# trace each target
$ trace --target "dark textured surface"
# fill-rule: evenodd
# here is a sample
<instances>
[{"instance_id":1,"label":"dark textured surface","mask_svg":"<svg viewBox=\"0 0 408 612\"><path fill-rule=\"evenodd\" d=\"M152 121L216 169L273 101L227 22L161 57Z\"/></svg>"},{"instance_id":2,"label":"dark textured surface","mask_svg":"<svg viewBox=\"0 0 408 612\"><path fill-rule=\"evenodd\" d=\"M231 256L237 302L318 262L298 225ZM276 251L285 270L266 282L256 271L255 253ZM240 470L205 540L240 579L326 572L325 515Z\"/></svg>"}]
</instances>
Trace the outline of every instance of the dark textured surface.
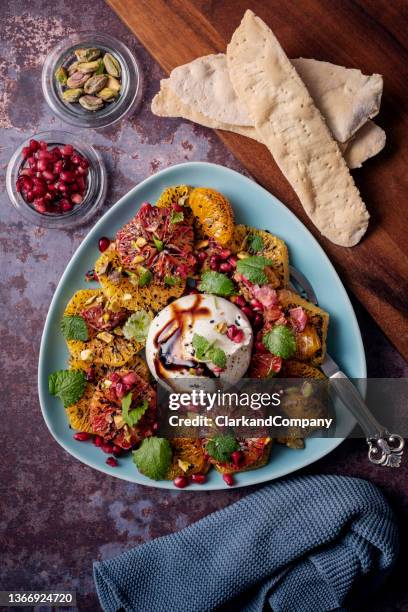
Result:
<instances>
[{"instance_id":1,"label":"dark textured surface","mask_svg":"<svg viewBox=\"0 0 408 612\"><path fill-rule=\"evenodd\" d=\"M121 38L137 52L142 62L146 78L145 101L140 112L115 126L96 132L88 131L86 136L103 155L109 170L110 188L104 211L145 176L174 163L189 160L209 160L240 170L240 166L211 131L178 120L162 120L151 115L148 102L158 87L161 72L106 5L99 0L92 3L92 11L79 11L84 5L77 0L68 2L58 0L52 3L13 1L1 3L0 95L1 157L1 194L0 241L2 252L1 281L1 342L3 371L0 392L2 411L1 431L2 449L0 492L1 565L0 589L76 589L78 594L80 610L98 610L91 572L92 559L107 558L149 539L174 531L246 494L248 490L197 493L171 492L136 486L99 473L83 465L65 453L51 437L42 419L38 402L36 380L38 351L43 324L54 289L70 257L85 235L87 228L70 232L42 229L27 225L10 205L5 190L4 170L17 144L32 134L50 128L68 128L52 115L43 98L39 84L42 64L46 53L63 36L78 29L93 29L109 32ZM367 462L365 445L360 441L349 441L311 468L309 472L338 473L364 477L379 485L387 496L400 520L402 535L402 552L399 566L376 600L375 610L408 610L408 596L402 574L407 566L408 470L406 463L397 471L371 467ZM406 365L364 311L355 305L366 349L370 376L407 376Z\"/></svg>"}]
</instances>

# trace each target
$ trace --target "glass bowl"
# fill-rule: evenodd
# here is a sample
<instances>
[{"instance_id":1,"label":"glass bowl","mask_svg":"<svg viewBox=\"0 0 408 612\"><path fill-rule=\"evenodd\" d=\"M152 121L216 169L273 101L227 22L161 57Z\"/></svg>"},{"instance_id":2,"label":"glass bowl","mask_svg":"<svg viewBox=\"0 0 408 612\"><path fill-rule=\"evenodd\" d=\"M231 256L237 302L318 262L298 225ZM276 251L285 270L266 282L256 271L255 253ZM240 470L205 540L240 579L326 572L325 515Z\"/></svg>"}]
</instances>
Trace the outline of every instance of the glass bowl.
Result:
<instances>
[{"instance_id":1,"label":"glass bowl","mask_svg":"<svg viewBox=\"0 0 408 612\"><path fill-rule=\"evenodd\" d=\"M72 125L84 128L100 128L108 126L121 119L139 104L142 96L142 72L139 64L127 46L110 35L87 31L73 34L64 39L50 52L45 61L42 73L42 88L47 103L59 118ZM100 48L104 52L109 52L119 61L121 68L121 89L119 97L114 101L106 104L100 111L89 111L85 109L78 103L66 103L61 99L62 87L55 77L55 70L61 66L66 67L71 63L76 49L92 47Z\"/></svg>"},{"instance_id":2,"label":"glass bowl","mask_svg":"<svg viewBox=\"0 0 408 612\"><path fill-rule=\"evenodd\" d=\"M53 228L68 228L80 225L88 221L105 199L107 187L107 175L105 166L101 155L90 145L81 141L71 133L60 131L50 131L36 134L23 142L14 153L7 167L6 180L7 191L12 204L25 219L38 226ZM62 214L52 213L40 213L29 203L25 199L21 193L17 191L16 184L20 171L26 163L22 155L23 148L28 146L31 139L43 141L52 146L71 144L77 152L88 160L89 165L86 190L83 197L83 201L68 212Z\"/></svg>"}]
</instances>

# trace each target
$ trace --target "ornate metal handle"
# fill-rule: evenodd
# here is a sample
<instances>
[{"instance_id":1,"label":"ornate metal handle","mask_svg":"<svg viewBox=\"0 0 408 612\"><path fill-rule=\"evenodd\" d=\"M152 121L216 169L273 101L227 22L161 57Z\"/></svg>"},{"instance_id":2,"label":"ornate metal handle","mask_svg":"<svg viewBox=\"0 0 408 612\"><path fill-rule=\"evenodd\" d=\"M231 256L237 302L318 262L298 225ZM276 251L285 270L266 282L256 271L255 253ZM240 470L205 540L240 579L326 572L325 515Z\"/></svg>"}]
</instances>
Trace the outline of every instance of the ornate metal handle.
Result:
<instances>
[{"instance_id":1,"label":"ornate metal handle","mask_svg":"<svg viewBox=\"0 0 408 612\"><path fill-rule=\"evenodd\" d=\"M331 375L332 386L346 407L354 416L366 434L366 439L369 447L368 454L369 459L373 464L389 467L399 467L400 465L405 443L404 439L398 434L391 434L375 419L356 388L353 384L343 372L339 371Z\"/></svg>"}]
</instances>

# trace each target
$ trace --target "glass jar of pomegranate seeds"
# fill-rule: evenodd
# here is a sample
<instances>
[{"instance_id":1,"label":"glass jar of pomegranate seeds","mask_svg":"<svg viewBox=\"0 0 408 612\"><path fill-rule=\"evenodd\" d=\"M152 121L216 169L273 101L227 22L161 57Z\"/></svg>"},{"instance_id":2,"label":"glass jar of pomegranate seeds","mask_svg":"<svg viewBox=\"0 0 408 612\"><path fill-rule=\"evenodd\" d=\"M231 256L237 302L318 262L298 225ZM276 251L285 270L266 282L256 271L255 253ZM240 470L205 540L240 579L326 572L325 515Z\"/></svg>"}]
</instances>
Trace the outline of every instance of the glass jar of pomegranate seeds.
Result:
<instances>
[{"instance_id":1,"label":"glass jar of pomegranate seeds","mask_svg":"<svg viewBox=\"0 0 408 612\"><path fill-rule=\"evenodd\" d=\"M10 161L7 169L6 182L8 194L13 205L25 218L36 225L48 227L67 228L86 223L105 199L107 186L106 170L101 156L93 147L69 133L58 131L51 131L37 134L24 142L15 152Z\"/></svg>"},{"instance_id":2,"label":"glass jar of pomegranate seeds","mask_svg":"<svg viewBox=\"0 0 408 612\"><path fill-rule=\"evenodd\" d=\"M50 52L45 61L42 74L42 89L47 102L56 115L71 125L87 128L98 128L105 127L119 120L136 107L142 98L142 74L140 66L136 59L127 46L110 35L93 32L80 32L71 35L64 39ZM82 105L78 100L70 99L65 94L76 92L86 100L90 98L94 103L98 101L98 96L109 91L109 83L104 85L105 89L101 92L94 94L80 83L76 85L70 85L68 79L68 92L65 78L62 83L58 74L62 72L69 77L82 75L86 80L93 63L97 64L99 60L105 59L107 55L116 67L114 80L118 86L119 94L110 98L103 96L106 102L96 105L94 109ZM82 51L86 57L86 51L93 52L97 57L95 61L78 61ZM103 78L102 73L107 72L104 62L100 60L101 70L95 67L98 80ZM111 79L110 73L105 75ZM88 80L95 82L95 78Z\"/></svg>"}]
</instances>

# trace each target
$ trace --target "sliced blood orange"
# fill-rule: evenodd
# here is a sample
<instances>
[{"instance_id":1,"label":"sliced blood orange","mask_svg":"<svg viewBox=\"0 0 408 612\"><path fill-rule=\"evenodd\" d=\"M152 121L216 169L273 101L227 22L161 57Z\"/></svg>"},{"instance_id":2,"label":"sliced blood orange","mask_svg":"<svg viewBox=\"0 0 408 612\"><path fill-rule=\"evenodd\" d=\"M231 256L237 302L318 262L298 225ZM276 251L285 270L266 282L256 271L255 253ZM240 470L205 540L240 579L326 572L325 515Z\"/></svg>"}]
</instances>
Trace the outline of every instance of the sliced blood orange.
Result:
<instances>
[{"instance_id":1,"label":"sliced blood orange","mask_svg":"<svg viewBox=\"0 0 408 612\"><path fill-rule=\"evenodd\" d=\"M249 377L254 378L267 378L273 376L280 371L282 364L282 358L274 355L270 353L255 353L252 357L250 365L248 372Z\"/></svg>"},{"instance_id":2,"label":"sliced blood orange","mask_svg":"<svg viewBox=\"0 0 408 612\"><path fill-rule=\"evenodd\" d=\"M214 189L198 187L192 190L188 199L188 203L193 213L199 228L206 237L214 238L220 245L225 245L232 239L234 230L234 218L232 208L230 203L224 195Z\"/></svg>"}]
</instances>

